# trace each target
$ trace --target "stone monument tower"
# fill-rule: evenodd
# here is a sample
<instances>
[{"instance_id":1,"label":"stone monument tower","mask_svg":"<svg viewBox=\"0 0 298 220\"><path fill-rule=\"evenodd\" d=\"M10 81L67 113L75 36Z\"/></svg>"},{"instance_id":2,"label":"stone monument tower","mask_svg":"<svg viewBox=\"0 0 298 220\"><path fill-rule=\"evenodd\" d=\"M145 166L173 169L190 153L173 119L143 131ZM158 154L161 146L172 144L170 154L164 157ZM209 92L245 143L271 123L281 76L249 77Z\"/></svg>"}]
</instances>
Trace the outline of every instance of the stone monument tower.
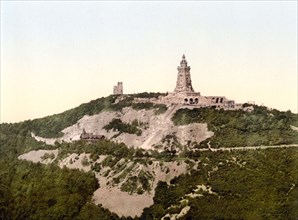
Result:
<instances>
[{"instance_id":1,"label":"stone monument tower","mask_svg":"<svg viewBox=\"0 0 298 220\"><path fill-rule=\"evenodd\" d=\"M235 109L235 101L227 99L225 96L201 96L199 92L195 92L193 88L190 73L190 67L187 62L183 53L182 60L177 68L178 72L176 86L174 92L170 92L167 96L160 97L159 100L162 103L169 104L173 104L194 105L200 107L207 107L212 106L219 109Z\"/></svg>"},{"instance_id":2,"label":"stone monument tower","mask_svg":"<svg viewBox=\"0 0 298 220\"><path fill-rule=\"evenodd\" d=\"M174 93L182 93L180 92L187 93L194 93L194 90L192 86L190 72L190 66L188 66L188 64L185 58L185 56L183 53L182 60L180 63L180 66L178 66L178 74L177 78L176 87L174 91Z\"/></svg>"}]
</instances>

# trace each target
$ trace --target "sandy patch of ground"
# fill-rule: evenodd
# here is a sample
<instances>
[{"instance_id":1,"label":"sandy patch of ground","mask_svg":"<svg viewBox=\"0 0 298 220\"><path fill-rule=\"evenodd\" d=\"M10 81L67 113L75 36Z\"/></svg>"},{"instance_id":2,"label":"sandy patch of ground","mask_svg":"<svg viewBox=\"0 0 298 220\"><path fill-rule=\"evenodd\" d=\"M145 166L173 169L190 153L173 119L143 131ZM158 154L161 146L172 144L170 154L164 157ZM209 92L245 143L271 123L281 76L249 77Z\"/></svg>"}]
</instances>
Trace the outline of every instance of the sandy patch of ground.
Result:
<instances>
[{"instance_id":1,"label":"sandy patch of ground","mask_svg":"<svg viewBox=\"0 0 298 220\"><path fill-rule=\"evenodd\" d=\"M105 171L104 169L102 173L98 173L97 176L100 184L100 188L94 192L93 200L95 204L102 204L102 206L119 215L120 216L141 216L143 209L152 205L156 186L159 181L166 181L168 182L176 176L180 175L186 171L186 165L183 161L179 166L177 162L168 162L161 165L159 161L155 161L151 166L145 166L141 164L137 164L133 170L131 175L137 175L141 170L148 171L153 175L154 179L152 183L152 190L141 195L135 194L130 194L127 192L122 192L119 187L121 183L116 186L107 185L107 182L116 176L110 175L104 178L103 174Z\"/></svg>"},{"instance_id":2,"label":"sandy patch of ground","mask_svg":"<svg viewBox=\"0 0 298 220\"><path fill-rule=\"evenodd\" d=\"M35 140L43 142L49 145L54 145L55 141L60 141L59 137L58 139L56 138L45 138L37 136L33 133L31 131L31 135L34 139L35 137Z\"/></svg>"},{"instance_id":3,"label":"sandy patch of ground","mask_svg":"<svg viewBox=\"0 0 298 220\"><path fill-rule=\"evenodd\" d=\"M218 195L214 192L213 192L210 186L207 186L203 184L201 185L197 185L197 188L194 190L195 191L186 195L186 199L188 197L194 198L198 197L202 197L203 195L204 194L198 192L202 192L208 192L206 193L211 194Z\"/></svg>"},{"instance_id":4,"label":"sandy patch of ground","mask_svg":"<svg viewBox=\"0 0 298 220\"><path fill-rule=\"evenodd\" d=\"M164 162L162 166L159 162L155 162L152 167L152 172L154 172L156 177L155 180L156 185L159 181L165 181L169 184L170 182L173 178L182 174L187 170L187 165L185 162L181 162L179 166L177 161L174 162Z\"/></svg>"},{"instance_id":5,"label":"sandy patch of ground","mask_svg":"<svg viewBox=\"0 0 298 220\"><path fill-rule=\"evenodd\" d=\"M163 220L167 217L171 218L169 219L172 220L176 220L182 217L187 214L191 207L189 206L185 206L185 207L181 209L180 213L176 214L171 214L173 215L167 214L163 217L162 216L162 220Z\"/></svg>"},{"instance_id":6,"label":"sandy patch of ground","mask_svg":"<svg viewBox=\"0 0 298 220\"><path fill-rule=\"evenodd\" d=\"M291 125L290 124L291 129L298 132L298 127Z\"/></svg>"},{"instance_id":7,"label":"sandy patch of ground","mask_svg":"<svg viewBox=\"0 0 298 220\"><path fill-rule=\"evenodd\" d=\"M27 153L23 154L18 157L18 159L22 160L26 160L31 161L35 163L39 163L38 162L45 164L52 163L56 158L58 154L58 149L54 150L43 150L31 151ZM54 156L54 158L53 159L47 158L49 159L42 159L42 157L46 154L53 154Z\"/></svg>"},{"instance_id":8,"label":"sandy patch of ground","mask_svg":"<svg viewBox=\"0 0 298 220\"><path fill-rule=\"evenodd\" d=\"M198 185L197 187L198 188L193 191L197 192L201 190L204 192L206 192L210 194L217 194L213 192L210 186L207 186L203 184L202 185Z\"/></svg>"},{"instance_id":9,"label":"sandy patch of ground","mask_svg":"<svg viewBox=\"0 0 298 220\"><path fill-rule=\"evenodd\" d=\"M87 172L91 170L90 155L90 154L83 153L79 155L75 153L73 153L59 162L59 167L62 168L65 166L68 168L73 169L77 169L82 170L86 172ZM90 165L83 165L82 162L83 160L87 160L89 164Z\"/></svg>"},{"instance_id":10,"label":"sandy patch of ground","mask_svg":"<svg viewBox=\"0 0 298 220\"><path fill-rule=\"evenodd\" d=\"M145 207L150 207L153 203L153 195L148 194L138 195L131 195L126 192L123 192L119 189L114 187L112 188L101 187L94 192L93 201L97 204L101 204L106 208L120 216L132 216L132 217L141 215L142 212Z\"/></svg>"},{"instance_id":11,"label":"sandy patch of ground","mask_svg":"<svg viewBox=\"0 0 298 220\"><path fill-rule=\"evenodd\" d=\"M102 127L108 124L113 118L117 118L117 112L113 112L105 111L98 114L91 116L86 115L82 118L75 124L62 130L64 134L62 138L63 141L69 142L80 139L80 136L84 128L87 132L91 132L94 134L103 135L108 138L111 138L114 134L115 136L116 132L108 132L104 129Z\"/></svg>"},{"instance_id":12,"label":"sandy patch of ground","mask_svg":"<svg viewBox=\"0 0 298 220\"><path fill-rule=\"evenodd\" d=\"M194 142L195 141L198 143L212 136L213 136L214 133L211 131L209 131L206 123L194 123L192 124L174 127L173 131L174 130L175 131L179 141L182 145L186 145L188 141Z\"/></svg>"}]
</instances>

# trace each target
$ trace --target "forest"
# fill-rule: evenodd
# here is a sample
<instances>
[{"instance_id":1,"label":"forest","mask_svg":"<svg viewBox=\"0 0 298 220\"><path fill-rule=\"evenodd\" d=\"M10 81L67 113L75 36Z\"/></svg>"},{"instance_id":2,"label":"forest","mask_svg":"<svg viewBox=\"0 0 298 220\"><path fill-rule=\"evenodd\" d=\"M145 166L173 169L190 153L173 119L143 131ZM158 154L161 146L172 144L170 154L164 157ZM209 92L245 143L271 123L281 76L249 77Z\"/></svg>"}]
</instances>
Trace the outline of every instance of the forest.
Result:
<instances>
[{"instance_id":1,"label":"forest","mask_svg":"<svg viewBox=\"0 0 298 220\"><path fill-rule=\"evenodd\" d=\"M62 113L39 119L30 120L18 123L6 123L0 124L0 219L6 220L15 219L147 219L160 219L168 214L174 215L180 212L184 207L189 207L189 211L179 219L298 219L298 148L216 152L206 151L202 152L185 150L181 154L177 155L167 152L148 151L130 148L122 143L115 143L109 140L104 140L94 143L88 143L81 141L70 143L57 143L53 146L37 141L31 137L31 132L47 137L58 137L62 129L74 123L86 114L92 115L104 110L116 111L132 105L133 97L157 97L154 93L145 93L137 95L131 95L115 104L116 96L111 96L94 100ZM128 217L118 216L99 205L93 204L91 199L94 191L100 186L93 172L83 172L78 170L58 167L57 162L47 165L18 160L19 155L36 149L59 149L58 161L69 153L91 153L91 158L95 159L100 155L109 155L116 159L127 158L145 166L155 160L162 161L173 161L182 160L190 164L197 164L188 172L175 178L168 184L164 182L159 182L155 190L154 205L144 209L142 215L137 217ZM291 129L289 125L298 126L298 115L290 112L283 112L276 110L268 110L264 107L254 106L254 112L234 111L224 111L211 108L193 109L184 109L178 110L172 119L175 125L180 125L199 122L206 122L209 129L214 132L214 136L199 145L198 149L206 147L209 141L213 147L227 147L261 145L270 145L298 143L298 137L297 132ZM115 121L108 129L119 129L123 132L129 131L137 133L136 127ZM151 108L164 112L165 106L143 105L136 105L136 109ZM212 193L201 190L195 190L201 185L208 186ZM202 196L193 197L188 195L199 192ZM107 165L111 165L112 161L106 161ZM148 187L144 179L144 188Z\"/></svg>"}]
</instances>

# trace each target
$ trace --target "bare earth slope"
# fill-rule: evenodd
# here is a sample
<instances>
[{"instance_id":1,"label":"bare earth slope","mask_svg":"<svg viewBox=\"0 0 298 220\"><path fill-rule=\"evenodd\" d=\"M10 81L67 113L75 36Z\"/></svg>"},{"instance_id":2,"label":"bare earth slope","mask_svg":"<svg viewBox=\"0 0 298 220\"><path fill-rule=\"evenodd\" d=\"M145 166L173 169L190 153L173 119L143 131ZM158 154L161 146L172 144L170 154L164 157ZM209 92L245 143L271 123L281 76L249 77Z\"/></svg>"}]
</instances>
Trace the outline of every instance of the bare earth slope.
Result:
<instances>
[{"instance_id":1,"label":"bare earth slope","mask_svg":"<svg viewBox=\"0 0 298 220\"><path fill-rule=\"evenodd\" d=\"M55 139L51 138L51 139L39 137L32 134L35 139L39 141L43 141L49 144L54 144L55 141L62 141L70 142L75 140L79 140L81 134L84 128L87 132L91 132L95 134L103 135L107 138L110 139L119 132L115 131L106 131L103 127L111 122L113 119L118 118L127 123L131 123L135 120L147 126L141 127L142 133L140 136L133 134L123 133L112 139L117 142L122 142L129 146L136 147L140 147L144 149L150 149L155 145L159 145L165 136L170 135L175 135L183 146L188 141L200 143L202 141L213 135L213 132L207 130L207 123L197 123L181 126L175 126L171 120L173 114L182 106L176 105L171 105L165 113L156 115L153 110L135 110L130 107L125 108L120 112L113 112L105 111L93 116L85 116L72 126L66 128L62 131L64 134L62 138Z\"/></svg>"}]
</instances>

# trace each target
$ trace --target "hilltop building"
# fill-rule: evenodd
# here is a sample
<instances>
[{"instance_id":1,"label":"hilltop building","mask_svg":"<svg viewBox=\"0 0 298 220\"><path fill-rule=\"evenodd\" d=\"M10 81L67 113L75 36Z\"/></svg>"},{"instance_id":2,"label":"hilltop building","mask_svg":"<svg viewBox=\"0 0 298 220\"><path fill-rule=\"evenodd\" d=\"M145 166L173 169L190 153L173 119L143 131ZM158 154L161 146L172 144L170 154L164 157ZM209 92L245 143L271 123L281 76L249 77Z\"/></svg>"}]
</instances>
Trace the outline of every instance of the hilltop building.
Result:
<instances>
[{"instance_id":1,"label":"hilltop building","mask_svg":"<svg viewBox=\"0 0 298 220\"><path fill-rule=\"evenodd\" d=\"M200 92L196 92L193 88L191 79L190 68L184 54L183 55L180 64L177 68L178 72L175 90L164 97L161 97L160 102L167 104L176 104L195 105L201 107L213 106L217 108L232 109L236 107L234 100L230 100L223 96L201 96Z\"/></svg>"},{"instance_id":2,"label":"hilltop building","mask_svg":"<svg viewBox=\"0 0 298 220\"><path fill-rule=\"evenodd\" d=\"M190 71L190 66L188 66L188 64L185 58L185 56L183 53L182 60L180 63L180 66L177 67L178 72L176 84L176 89L175 87L174 93L181 93L197 95L198 95L199 97L200 93L195 93L195 92L192 86Z\"/></svg>"},{"instance_id":3,"label":"hilltop building","mask_svg":"<svg viewBox=\"0 0 298 220\"><path fill-rule=\"evenodd\" d=\"M118 82L117 85L116 84L113 88L113 93L114 95L123 94L123 82Z\"/></svg>"}]
</instances>

